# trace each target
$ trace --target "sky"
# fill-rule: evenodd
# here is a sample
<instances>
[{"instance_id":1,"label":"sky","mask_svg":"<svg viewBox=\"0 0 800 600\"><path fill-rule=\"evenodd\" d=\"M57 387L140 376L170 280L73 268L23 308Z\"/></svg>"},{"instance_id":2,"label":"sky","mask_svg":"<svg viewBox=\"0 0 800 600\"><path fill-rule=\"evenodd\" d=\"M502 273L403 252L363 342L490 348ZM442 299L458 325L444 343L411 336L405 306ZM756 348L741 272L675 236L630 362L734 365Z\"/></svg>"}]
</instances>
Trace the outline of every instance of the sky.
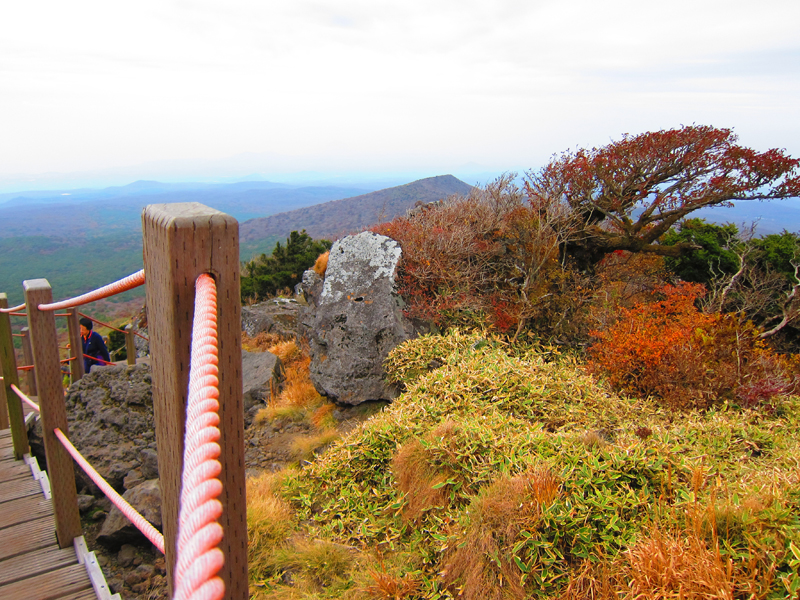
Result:
<instances>
[{"instance_id":1,"label":"sky","mask_svg":"<svg viewBox=\"0 0 800 600\"><path fill-rule=\"evenodd\" d=\"M625 134L696 124L734 128L742 144L762 151L776 146L800 157L800 3L796 0L702 0L659 2L616 0L335 0L138 0L134 2L40 0L36 2L3 2L0 8L0 191L49 188L71 184L123 184L139 179L179 180L293 173L448 173L536 169L561 150L603 145Z\"/></svg>"}]
</instances>

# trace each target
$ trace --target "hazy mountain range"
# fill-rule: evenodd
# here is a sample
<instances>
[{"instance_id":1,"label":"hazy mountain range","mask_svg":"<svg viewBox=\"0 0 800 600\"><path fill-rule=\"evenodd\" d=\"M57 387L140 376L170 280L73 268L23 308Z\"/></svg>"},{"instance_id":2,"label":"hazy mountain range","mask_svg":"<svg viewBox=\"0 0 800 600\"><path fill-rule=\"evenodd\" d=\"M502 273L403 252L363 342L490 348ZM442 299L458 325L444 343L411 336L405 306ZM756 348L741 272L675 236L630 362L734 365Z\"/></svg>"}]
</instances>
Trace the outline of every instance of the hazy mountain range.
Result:
<instances>
[{"instance_id":1,"label":"hazy mountain range","mask_svg":"<svg viewBox=\"0 0 800 600\"><path fill-rule=\"evenodd\" d=\"M285 236L293 230L305 229L313 238L334 239L352 233L356 233L375 224L390 220L399 215L403 215L418 202L428 203L456 194L467 195L473 187L450 175L444 175L420 180L407 184L344 199L331 201L320 205L298 209L262 218L248 220L240 225L240 237L243 242L251 242L269 236Z\"/></svg>"},{"instance_id":2,"label":"hazy mountain range","mask_svg":"<svg viewBox=\"0 0 800 600\"><path fill-rule=\"evenodd\" d=\"M371 193L369 189L331 186L302 187L261 181L252 181L227 184L138 182L120 187L41 192L24 192L0 195L0 292L6 291L11 302L20 302L22 280L44 277L50 281L57 299L84 292L127 275L142 267L141 211L149 203L198 202L232 215L240 221L242 260L273 250L276 241L285 239L292 230L305 228L314 236L331 238L368 227L382 218L388 219L403 213L417 202L428 202L470 191L470 186L447 174ZM269 215L276 215L272 221L263 219Z\"/></svg>"},{"instance_id":3,"label":"hazy mountain range","mask_svg":"<svg viewBox=\"0 0 800 600\"><path fill-rule=\"evenodd\" d=\"M244 260L273 248L276 241L285 239L291 231L305 229L314 237L332 239L361 230L404 213L418 202L430 202L456 194L467 194L472 187L451 175L442 175L376 191L366 186L298 186L259 180L220 184L208 183L164 183L153 181L138 181L128 185L104 188L20 192L0 194L0 292L7 292L12 303L20 301L22 280L43 277L49 279L57 299L81 293L129 274L141 268L141 211L148 203L199 202L232 215L240 221L240 256ZM738 225L758 221L758 233L762 235L786 230L800 232L800 199L770 202L742 202L732 208L704 209L691 214L717 222L732 222Z\"/></svg>"}]
</instances>

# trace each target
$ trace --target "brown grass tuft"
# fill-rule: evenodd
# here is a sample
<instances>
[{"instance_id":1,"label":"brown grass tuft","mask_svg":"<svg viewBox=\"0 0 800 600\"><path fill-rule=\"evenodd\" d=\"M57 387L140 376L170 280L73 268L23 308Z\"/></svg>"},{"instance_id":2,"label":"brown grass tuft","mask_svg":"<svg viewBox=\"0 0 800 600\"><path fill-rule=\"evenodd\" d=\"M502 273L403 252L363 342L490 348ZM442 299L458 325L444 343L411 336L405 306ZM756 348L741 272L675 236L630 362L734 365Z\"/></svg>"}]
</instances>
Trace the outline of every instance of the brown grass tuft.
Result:
<instances>
[{"instance_id":1,"label":"brown grass tuft","mask_svg":"<svg viewBox=\"0 0 800 600\"><path fill-rule=\"evenodd\" d=\"M690 534L683 539L654 529L648 538L642 540L626 552L627 564L622 571L623 578L629 582L627 597L636 598L647 598L653 600L687 598L725 600L732 600L734 596L733 566L731 560L722 558L718 548L710 548L702 538Z\"/></svg>"},{"instance_id":2,"label":"brown grass tuft","mask_svg":"<svg viewBox=\"0 0 800 600\"><path fill-rule=\"evenodd\" d=\"M268 569L275 549L284 543L293 528L293 512L287 503L275 495L274 491L275 483L275 474L265 474L256 478L247 479L247 514L248 536L248 562L251 572L259 573Z\"/></svg>"},{"instance_id":3,"label":"brown grass tuft","mask_svg":"<svg viewBox=\"0 0 800 600\"><path fill-rule=\"evenodd\" d=\"M537 469L516 477L503 476L487 487L474 499L469 511L470 523L461 542L444 558L444 581L451 590L465 600L522 600L527 597L521 578L522 572L508 557L512 554L511 549L520 531L534 531L540 519L542 506L546 506L555 500L559 492L559 480L547 469Z\"/></svg>"},{"instance_id":4,"label":"brown grass tuft","mask_svg":"<svg viewBox=\"0 0 800 600\"><path fill-rule=\"evenodd\" d=\"M405 495L405 503L402 510L402 518L404 522L413 522L419 520L430 508L446 506L449 493L444 487L435 487L448 480L448 474L434 469L429 463L425 448L419 440L414 440L401 446L394 457L393 468L398 487Z\"/></svg>"},{"instance_id":5,"label":"brown grass tuft","mask_svg":"<svg viewBox=\"0 0 800 600\"><path fill-rule=\"evenodd\" d=\"M322 254L316 259L315 263L312 268L317 274L323 277L326 272L330 253L331 252L327 251Z\"/></svg>"},{"instance_id":6,"label":"brown grass tuft","mask_svg":"<svg viewBox=\"0 0 800 600\"><path fill-rule=\"evenodd\" d=\"M279 357L285 367L289 365L296 360L301 359L303 354L297 344L294 340L280 340L267 348L268 351Z\"/></svg>"},{"instance_id":7,"label":"brown grass tuft","mask_svg":"<svg viewBox=\"0 0 800 600\"><path fill-rule=\"evenodd\" d=\"M250 352L258 352L271 351L270 348L284 341L283 337L274 333L261 332L252 338L243 331L241 336L243 349Z\"/></svg>"},{"instance_id":8,"label":"brown grass tuft","mask_svg":"<svg viewBox=\"0 0 800 600\"><path fill-rule=\"evenodd\" d=\"M319 429L335 427L337 423L332 414L336 408L336 405L330 402L326 402L313 411L311 417L311 421L313 425Z\"/></svg>"},{"instance_id":9,"label":"brown grass tuft","mask_svg":"<svg viewBox=\"0 0 800 600\"><path fill-rule=\"evenodd\" d=\"M619 600L620 596L616 592L615 587L609 572L609 564L605 562L597 562L587 559L580 567L572 571L568 582L565 588L558 596L558 600Z\"/></svg>"},{"instance_id":10,"label":"brown grass tuft","mask_svg":"<svg viewBox=\"0 0 800 600\"><path fill-rule=\"evenodd\" d=\"M368 573L373 582L365 587L364 590L369 597L378 600L401 600L411 597L419 590L421 583L419 577L411 573L407 573L401 577L394 573L390 573L386 571L384 566L381 562L380 570L374 569L369 569Z\"/></svg>"},{"instance_id":11,"label":"brown grass tuft","mask_svg":"<svg viewBox=\"0 0 800 600\"><path fill-rule=\"evenodd\" d=\"M324 429L315 435L298 437L292 441L292 450L297 458L303 460L310 460L316 453L330 444L341 436L335 429Z\"/></svg>"}]
</instances>

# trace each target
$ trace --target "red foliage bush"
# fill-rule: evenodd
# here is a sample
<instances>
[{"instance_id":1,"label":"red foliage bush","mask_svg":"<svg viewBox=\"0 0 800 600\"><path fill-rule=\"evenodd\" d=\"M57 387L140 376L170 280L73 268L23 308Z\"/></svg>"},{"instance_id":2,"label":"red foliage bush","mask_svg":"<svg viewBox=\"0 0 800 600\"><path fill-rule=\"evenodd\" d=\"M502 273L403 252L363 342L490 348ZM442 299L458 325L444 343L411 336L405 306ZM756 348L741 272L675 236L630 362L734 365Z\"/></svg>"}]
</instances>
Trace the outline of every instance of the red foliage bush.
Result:
<instances>
[{"instance_id":1,"label":"red foliage bush","mask_svg":"<svg viewBox=\"0 0 800 600\"><path fill-rule=\"evenodd\" d=\"M653 302L641 302L631 308L619 307L619 321L606 330L590 332L597 340L589 349L591 368L606 377L613 388L635 394L658 396L671 406L682 408L705 408L725 400L750 408L759 407L771 410L776 396L792 393L797 386L797 378L792 379L790 365L759 340L756 328L736 315L704 314L697 309L694 302L705 293L701 284L683 283L675 286L663 286L659 291L663 298Z\"/></svg>"}]
</instances>

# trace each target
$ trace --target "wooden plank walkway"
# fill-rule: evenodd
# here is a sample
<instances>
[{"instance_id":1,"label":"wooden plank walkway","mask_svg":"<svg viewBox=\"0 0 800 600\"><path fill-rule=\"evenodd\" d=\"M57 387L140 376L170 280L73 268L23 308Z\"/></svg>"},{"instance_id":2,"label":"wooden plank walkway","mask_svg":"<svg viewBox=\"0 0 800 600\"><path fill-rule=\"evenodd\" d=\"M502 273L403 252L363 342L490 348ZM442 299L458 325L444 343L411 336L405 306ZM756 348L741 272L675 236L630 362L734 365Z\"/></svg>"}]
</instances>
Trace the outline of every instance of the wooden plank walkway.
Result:
<instances>
[{"instance_id":1,"label":"wooden plank walkway","mask_svg":"<svg viewBox=\"0 0 800 600\"><path fill-rule=\"evenodd\" d=\"M74 548L60 549L56 541L54 520L51 501L44 498L39 482L34 480L28 465L21 461L14 460L10 430L0 430L0 598L4 600L98 600L84 565L79 564Z\"/></svg>"}]
</instances>

